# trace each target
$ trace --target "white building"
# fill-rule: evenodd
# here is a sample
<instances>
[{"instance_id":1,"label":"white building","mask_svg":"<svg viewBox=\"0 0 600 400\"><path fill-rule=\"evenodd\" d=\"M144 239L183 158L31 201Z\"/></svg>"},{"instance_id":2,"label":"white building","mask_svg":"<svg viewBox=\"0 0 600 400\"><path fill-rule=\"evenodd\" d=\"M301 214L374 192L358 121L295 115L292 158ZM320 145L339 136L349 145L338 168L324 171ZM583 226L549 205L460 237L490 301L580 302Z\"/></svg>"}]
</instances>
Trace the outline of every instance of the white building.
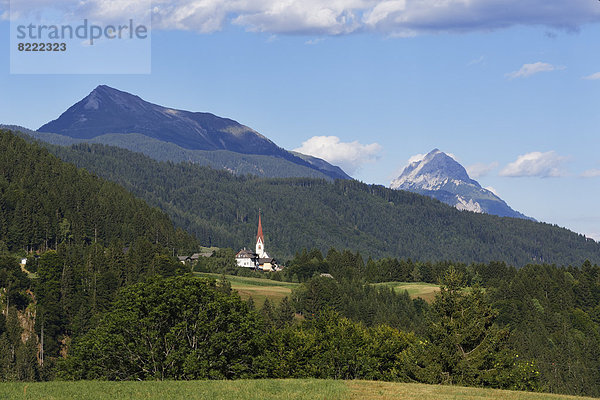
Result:
<instances>
[{"instance_id":1,"label":"white building","mask_svg":"<svg viewBox=\"0 0 600 400\"><path fill-rule=\"evenodd\" d=\"M236 255L236 262L238 266L248 268L266 271L278 271L280 269L276 261L267 254L265 250L265 242L262 228L261 217L259 213L258 229L256 239L255 252L245 249L239 251Z\"/></svg>"},{"instance_id":2,"label":"white building","mask_svg":"<svg viewBox=\"0 0 600 400\"><path fill-rule=\"evenodd\" d=\"M239 251L236 255L236 262L239 267L242 267L255 269L258 262L258 258L257 254L251 251L244 248L243 250Z\"/></svg>"}]
</instances>

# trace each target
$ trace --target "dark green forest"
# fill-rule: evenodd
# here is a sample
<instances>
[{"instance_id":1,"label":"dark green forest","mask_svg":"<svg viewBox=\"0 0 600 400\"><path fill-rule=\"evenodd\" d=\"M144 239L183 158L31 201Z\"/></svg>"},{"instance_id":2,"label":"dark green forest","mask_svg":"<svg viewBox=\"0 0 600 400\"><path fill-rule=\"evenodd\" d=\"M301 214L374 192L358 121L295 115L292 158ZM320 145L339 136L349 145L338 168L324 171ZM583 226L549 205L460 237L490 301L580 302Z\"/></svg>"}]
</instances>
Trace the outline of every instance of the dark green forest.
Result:
<instances>
[{"instance_id":1,"label":"dark green forest","mask_svg":"<svg viewBox=\"0 0 600 400\"><path fill-rule=\"evenodd\" d=\"M269 253L280 259L290 258L299 248L317 248L325 252L329 247L358 250L364 255L376 258L391 257L434 261L451 260L465 262L481 262L502 261L519 267L533 262L563 265L578 265L585 261L600 262L600 244L561 227L524 220L464 212L424 196L348 180L328 181L308 178L266 179L249 176L238 176L189 163L158 162L140 154L109 146L81 144L65 147L44 144L58 157L122 185L137 196L165 211L176 225L194 234L203 245L238 248L250 246L255 234L259 208L263 215L263 223Z\"/></svg>"},{"instance_id":2,"label":"dark green forest","mask_svg":"<svg viewBox=\"0 0 600 400\"><path fill-rule=\"evenodd\" d=\"M97 243L108 245L115 237L129 244L142 237L169 247L182 248L193 248L198 244L191 236L181 230L177 231L167 216L156 208L149 207L143 200L136 199L131 193L116 184L97 177L84 170L60 161L43 148L30 144L6 131L0 131L0 207L0 238L9 250L25 249L31 251L56 248L59 243Z\"/></svg>"},{"instance_id":3,"label":"dark green forest","mask_svg":"<svg viewBox=\"0 0 600 400\"><path fill-rule=\"evenodd\" d=\"M3 176L0 186L0 381L18 380L87 379L132 380L169 379L303 378L364 379L474 386L600 396L600 267L588 261L565 263L566 267L532 262L518 269L503 261L467 262L412 258L370 257L359 246L351 251L328 246L325 254L318 245L310 251L295 247L283 271L259 276L300 283L290 296L277 305L267 301L261 309L240 299L225 279L218 281L194 277L189 266L179 263L173 254L195 250L202 242L174 227L166 216L118 186L55 158L48 151L5 132L0 133ZM261 180L185 165L151 163L139 173L160 193L184 193L188 190L166 173L179 169L190 181L189 190L216 196L219 187L240 188L260 187L258 193L274 202L276 195L298 188L297 202L313 189L315 201L331 200L330 210L338 210L340 197L353 199L344 204L369 210L389 206L394 219L412 211L414 221L470 221L475 232L475 221L493 221L493 226L547 232L558 248L573 240L574 253L596 249L576 235L548 225L462 213L423 197L353 182L329 184L316 180ZM440 292L431 303L372 284L391 281L419 281L440 284ZM195 266L196 270L222 273L235 271L232 249L221 249ZM232 193L203 206L221 218L237 204ZM255 226L250 207L245 217L238 213L238 226L248 226L252 238ZM270 202L252 200L264 209L266 231L267 217L286 197L269 209ZM82 146L95 161L95 147ZM318 213L298 203L300 212ZM517 240L519 236L502 232L502 237ZM366 223L363 216L356 216L355 224ZM558 253L548 241L548 254ZM343 234L345 225L330 228ZM304 226L297 220L297 236ZM447 235L440 224L439 238ZM290 221L298 215L288 209ZM192 177L204 170L204 178ZM165 178L160 192L159 178ZM207 177L220 177L211 183Z\"/></svg>"},{"instance_id":4,"label":"dark green forest","mask_svg":"<svg viewBox=\"0 0 600 400\"><path fill-rule=\"evenodd\" d=\"M504 332L505 344L519 359L534 363L542 390L551 392L600 396L600 266L586 262L576 267L559 267L552 265L528 265L518 269L499 262L466 264L442 262L438 263L422 263L396 259L364 260L358 253L330 251L325 258L315 250L297 254L281 279L287 279L293 274L307 280L294 295L296 310L313 315L331 307L342 315L370 326L383 324L422 335L433 343L442 343L451 336L450 332L432 332L432 328L438 329L440 297L430 306L419 299L410 301L406 295L392 293L386 288L378 289L367 284L391 280L408 281L418 280L444 284L447 289L465 288L462 293L467 297L474 295L473 303L460 308L475 313L464 320L467 325L471 319L483 322L485 314L489 319L486 323ZM456 282L450 282L445 278L451 269L460 279ZM474 327L470 327L456 337L467 339ZM307 269L313 271L310 278L296 273ZM437 360L442 364L453 357L450 353ZM321 277L320 273L330 273L335 279ZM427 382L437 382L432 378Z\"/></svg>"},{"instance_id":5,"label":"dark green forest","mask_svg":"<svg viewBox=\"0 0 600 400\"><path fill-rule=\"evenodd\" d=\"M534 389L528 385L534 382L537 388L547 392L600 396L600 267L585 261L581 266L566 267L530 264L518 269L501 262L481 263L425 262L388 258L376 260L363 258L360 253L330 249L325 256L317 249L298 252L283 271L271 274L270 279L303 282L293 293L290 302L295 310L309 320L330 311L369 327L384 326L414 335L420 342L432 344L427 351L419 349L409 355L417 358L398 368L408 368L413 371L395 379L431 383L456 383L479 386L493 386L491 382L477 381L473 367L485 364L483 359L475 360L456 352L456 346L480 345L497 358L496 362L515 363L520 369L508 373L526 374L528 384L519 389ZM371 284L390 281L435 283L444 288L432 305L418 298L411 300L406 292L397 293L386 287L379 287ZM206 260L196 267L208 272L229 273L233 270L224 251ZM277 313L268 311L270 303L262 313L270 316L267 320L277 319ZM477 338L471 335L485 325L488 330ZM453 337L460 342L448 343ZM332 278L320 274L331 274Z\"/></svg>"},{"instance_id":6,"label":"dark green forest","mask_svg":"<svg viewBox=\"0 0 600 400\"><path fill-rule=\"evenodd\" d=\"M49 376L54 361L66 351L71 337L90 328L99 314L107 310L120 288L158 274L169 276L186 272L185 268L172 255L177 250L197 249L198 244L193 237L181 230L176 230L166 215L136 198L121 187L61 161L42 148L31 144L5 131L0 131L0 167L3 172L0 182L0 282L3 307L0 319L0 368L4 379L39 379ZM27 259L26 269L22 270L16 256Z\"/></svg>"}]
</instances>

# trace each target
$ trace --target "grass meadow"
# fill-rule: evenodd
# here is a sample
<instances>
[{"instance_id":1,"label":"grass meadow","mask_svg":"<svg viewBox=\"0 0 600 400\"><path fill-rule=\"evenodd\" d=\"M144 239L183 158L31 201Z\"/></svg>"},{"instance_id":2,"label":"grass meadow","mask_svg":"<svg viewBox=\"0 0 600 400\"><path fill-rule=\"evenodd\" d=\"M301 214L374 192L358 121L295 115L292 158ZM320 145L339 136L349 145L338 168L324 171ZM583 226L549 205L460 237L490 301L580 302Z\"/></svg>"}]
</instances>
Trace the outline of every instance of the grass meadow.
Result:
<instances>
[{"instance_id":1,"label":"grass meadow","mask_svg":"<svg viewBox=\"0 0 600 400\"><path fill-rule=\"evenodd\" d=\"M277 304L285 297L289 297L293 289L299 285L298 283L283 282L259 278L225 275L226 279L231 283L232 289L237 291L242 299L246 300L252 297L257 307L261 308L266 298ZM413 298L419 297L428 302L432 301L439 290L439 286L428 283L398 282L385 282L374 284L374 286L386 287L390 287L399 292L408 291L409 295ZM196 276L213 278L219 280L223 275L210 273L195 273Z\"/></svg>"},{"instance_id":2,"label":"grass meadow","mask_svg":"<svg viewBox=\"0 0 600 400\"><path fill-rule=\"evenodd\" d=\"M278 305L284 297L290 297L293 288L297 287L299 284L295 283L274 281L275 280L239 276L225 275L226 279L230 282L232 289L236 290L242 299L246 300L251 297L258 308L261 308L266 298ZM222 278L222 275L210 273L195 273L196 276L213 278L218 280Z\"/></svg>"},{"instance_id":3,"label":"grass meadow","mask_svg":"<svg viewBox=\"0 0 600 400\"><path fill-rule=\"evenodd\" d=\"M129 382L87 381L68 382L0 383L0 400L42 399L52 400L133 399L158 400L193 400L273 400L277 399L296 400L311 400L315 399L332 400L389 400L393 399L412 400L482 400L486 399L495 400L589 399L580 397L475 388L433 385L363 381L346 381L303 379L285 379L279 380L195 381L163 381Z\"/></svg>"},{"instance_id":4,"label":"grass meadow","mask_svg":"<svg viewBox=\"0 0 600 400\"><path fill-rule=\"evenodd\" d=\"M419 297L428 302L433 301L436 293L440 291L439 285L435 285L430 283L399 282L398 282L386 282L374 284L374 286L387 287L391 287L397 292L403 292L405 289L411 297L411 298L415 298Z\"/></svg>"}]
</instances>

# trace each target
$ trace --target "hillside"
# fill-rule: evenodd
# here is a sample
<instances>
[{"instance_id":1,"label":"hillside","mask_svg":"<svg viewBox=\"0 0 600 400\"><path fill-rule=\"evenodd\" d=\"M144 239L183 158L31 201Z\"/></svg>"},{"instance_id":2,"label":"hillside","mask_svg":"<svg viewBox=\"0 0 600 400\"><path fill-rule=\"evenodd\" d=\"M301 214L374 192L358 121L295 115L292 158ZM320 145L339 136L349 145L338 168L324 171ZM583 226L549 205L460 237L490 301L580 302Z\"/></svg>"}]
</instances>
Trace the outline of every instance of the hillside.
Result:
<instances>
[{"instance_id":1,"label":"hillside","mask_svg":"<svg viewBox=\"0 0 600 400\"><path fill-rule=\"evenodd\" d=\"M79 143L104 144L118 147L144 154L158 161L189 162L202 166L209 166L215 169L223 169L238 175L244 175L249 174L261 177L307 177L332 180L336 177L349 178L342 170L329 164L322 160L298 153L294 154L310 163L315 163L319 169L311 168L307 166L299 165L285 159L265 155L245 154L224 150L192 150L181 147L173 143L165 142L136 133L124 134L105 134L89 139L79 139L57 134L32 131L22 127L16 126L0 125L1 128L22 132L43 142L64 146L68 146ZM321 171L332 171L331 176Z\"/></svg>"},{"instance_id":2,"label":"hillside","mask_svg":"<svg viewBox=\"0 0 600 400\"><path fill-rule=\"evenodd\" d=\"M159 210L151 207L120 186L60 160L41 147L27 142L7 131L0 130L0 284L0 365L0 380L45 380L55 361L66 354L71 339L86 332L109 307L122 287L158 275L167 276L182 275L189 271L172 256L175 251L187 252L198 248L198 242L183 230L176 230L167 216Z\"/></svg>"},{"instance_id":3,"label":"hillside","mask_svg":"<svg viewBox=\"0 0 600 400\"><path fill-rule=\"evenodd\" d=\"M252 400L278 399L301 400L326 399L333 400L359 399L364 400L389 400L401 398L407 400L436 400L441 399L464 400L487 399L510 400L524 400L561 399L582 400L591 398L540 393L532 393L490 389L470 388L451 386L365 381L318 380L312 379L278 379L273 380L199 381L127 382L102 382L96 381L21 383L2 383L7 400L29 398L91 399L122 398L169 399Z\"/></svg>"},{"instance_id":4,"label":"hillside","mask_svg":"<svg viewBox=\"0 0 600 400\"><path fill-rule=\"evenodd\" d=\"M114 183L108 182L74 166L61 161L41 147L31 144L7 131L0 130L0 169L4 172L0 178L0 238L10 250L27 249L33 250L53 248L61 242L86 244L97 242L106 245L117 239L127 244L141 237L170 246L183 247L193 246L194 240L182 232L177 233L167 216L155 208L150 207Z\"/></svg>"},{"instance_id":5,"label":"hillside","mask_svg":"<svg viewBox=\"0 0 600 400\"><path fill-rule=\"evenodd\" d=\"M425 196L352 181L337 181L331 184L323 180L303 178L283 179L262 179L248 176L236 177L229 173L187 163L179 164L157 162L143 155L108 146L80 144L69 148L48 145L49 149L59 157L124 186L139 197L164 210L176 224L195 234L204 245L238 248L250 246L255 235L258 209L262 209L267 249L280 259L291 256L303 248L318 248L326 252L331 246L341 249L348 248L360 251L362 255L377 258L385 256L423 260L450 260L468 262L483 262L499 260L518 266L533 262L564 264L580 264L587 259L595 263L600 262L600 244L560 227L524 220L461 211Z\"/></svg>"}]
</instances>

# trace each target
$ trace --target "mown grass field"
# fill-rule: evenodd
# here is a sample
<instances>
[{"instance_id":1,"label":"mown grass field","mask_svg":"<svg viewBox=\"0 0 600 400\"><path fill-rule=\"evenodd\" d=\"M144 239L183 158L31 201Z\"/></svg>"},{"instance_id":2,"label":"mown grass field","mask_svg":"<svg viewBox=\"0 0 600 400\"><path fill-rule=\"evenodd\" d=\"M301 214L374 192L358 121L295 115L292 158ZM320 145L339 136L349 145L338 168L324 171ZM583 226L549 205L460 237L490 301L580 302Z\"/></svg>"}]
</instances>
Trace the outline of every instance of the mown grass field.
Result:
<instances>
[{"instance_id":1,"label":"mown grass field","mask_svg":"<svg viewBox=\"0 0 600 400\"><path fill-rule=\"evenodd\" d=\"M389 287L393 288L396 292L402 292L406 289L411 297L411 298L415 298L419 297L428 302L434 301L435 294L439 292L439 285L435 285L428 283L400 282L386 282L374 284L374 286L380 286Z\"/></svg>"},{"instance_id":2,"label":"mown grass field","mask_svg":"<svg viewBox=\"0 0 600 400\"><path fill-rule=\"evenodd\" d=\"M326 399L331 400L356 400L361 399L386 400L390 399L417 400L481 400L485 399L502 400L585 399L579 397L473 388L430 385L361 381L305 380L249 380L227 381L162 381L140 382L109 382L93 381L26 383L0 383L0 400L42 399L55 400L121 399L174 400L178 399L221 400L269 400L273 399L300 400Z\"/></svg>"},{"instance_id":3,"label":"mown grass field","mask_svg":"<svg viewBox=\"0 0 600 400\"><path fill-rule=\"evenodd\" d=\"M261 308L266 298L277 304L285 297L291 295L292 289L299 285L296 283L282 282L266 279L225 275L226 279L231 283L232 288L239 293L241 298L245 300L252 297L257 307ZM223 275L208 273L195 273L195 275L202 277L208 277L220 280Z\"/></svg>"}]
</instances>

